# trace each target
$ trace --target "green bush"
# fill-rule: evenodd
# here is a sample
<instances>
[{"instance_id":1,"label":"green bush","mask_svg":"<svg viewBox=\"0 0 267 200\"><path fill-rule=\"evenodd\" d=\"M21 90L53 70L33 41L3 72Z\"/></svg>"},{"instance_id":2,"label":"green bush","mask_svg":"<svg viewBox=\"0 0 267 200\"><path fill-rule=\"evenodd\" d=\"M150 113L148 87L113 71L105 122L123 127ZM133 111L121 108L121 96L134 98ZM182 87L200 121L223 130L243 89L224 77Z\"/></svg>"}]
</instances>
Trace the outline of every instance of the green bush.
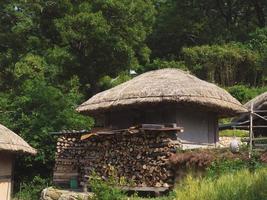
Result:
<instances>
[{"instance_id":1,"label":"green bush","mask_svg":"<svg viewBox=\"0 0 267 200\"><path fill-rule=\"evenodd\" d=\"M252 158L248 160L244 158L242 158L242 156L239 158L235 158L233 157L232 159L228 158L225 158L217 159L213 162L211 164L206 170L206 174L205 174L207 178L212 178L214 179L219 177L225 174L236 173L245 169L252 171L258 170L266 167L266 165L260 161L260 155L259 155L255 153L252 156Z\"/></svg>"},{"instance_id":2,"label":"green bush","mask_svg":"<svg viewBox=\"0 0 267 200\"><path fill-rule=\"evenodd\" d=\"M89 184L90 184L91 189L94 194L93 200L118 200L125 199L126 197L125 193L120 189L117 187L121 184L118 183L120 182L115 176L111 176L105 180L95 174L93 174L90 178Z\"/></svg>"},{"instance_id":3,"label":"green bush","mask_svg":"<svg viewBox=\"0 0 267 200\"><path fill-rule=\"evenodd\" d=\"M257 170L252 173L245 169L236 173L232 174L227 174L222 176L217 179L211 179L207 178L201 179L193 179L192 176L188 176L184 182L176 188L176 199L179 200L241 200L256 200L267 199L267 169L263 169Z\"/></svg>"},{"instance_id":4,"label":"green bush","mask_svg":"<svg viewBox=\"0 0 267 200\"><path fill-rule=\"evenodd\" d=\"M188 47L184 47L182 50L182 56L185 64L192 73L196 75L196 76L209 82L213 82L223 86L232 86L238 83L244 83L250 85L256 85L262 81L261 77L255 76L263 70L258 68L258 64L259 58L258 52L253 51L242 44L237 42L230 43L219 45L217 44Z\"/></svg>"},{"instance_id":5,"label":"green bush","mask_svg":"<svg viewBox=\"0 0 267 200\"><path fill-rule=\"evenodd\" d=\"M15 194L15 199L24 200L39 200L41 192L41 191L49 185L50 185L50 181L47 179L42 178L39 176L35 176L31 182L26 182L22 183L20 187L20 191L19 192Z\"/></svg>"},{"instance_id":6,"label":"green bush","mask_svg":"<svg viewBox=\"0 0 267 200\"><path fill-rule=\"evenodd\" d=\"M228 87L227 89L230 94L242 103L246 103L247 102L258 95L262 93L267 91L267 88L265 87L251 87L243 85L234 85L236 86Z\"/></svg>"},{"instance_id":7,"label":"green bush","mask_svg":"<svg viewBox=\"0 0 267 200\"><path fill-rule=\"evenodd\" d=\"M248 168L248 162L240 159L232 160L224 159L226 160L219 160L212 163L207 169L207 171L206 176L210 178L217 178L222 175L228 173L234 173L240 171L240 170Z\"/></svg>"}]
</instances>

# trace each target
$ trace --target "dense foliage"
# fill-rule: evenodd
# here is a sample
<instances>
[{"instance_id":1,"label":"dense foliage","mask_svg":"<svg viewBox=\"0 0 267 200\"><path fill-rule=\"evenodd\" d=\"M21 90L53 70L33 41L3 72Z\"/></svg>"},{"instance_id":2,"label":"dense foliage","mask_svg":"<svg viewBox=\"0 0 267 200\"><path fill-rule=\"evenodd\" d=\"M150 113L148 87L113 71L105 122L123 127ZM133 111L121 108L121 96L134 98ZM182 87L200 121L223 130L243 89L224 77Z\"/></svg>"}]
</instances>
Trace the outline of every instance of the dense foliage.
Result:
<instances>
[{"instance_id":1,"label":"dense foliage","mask_svg":"<svg viewBox=\"0 0 267 200\"><path fill-rule=\"evenodd\" d=\"M266 91L265 85L267 78L267 39L266 16L267 3L263 0L247 1L237 0L233 1L223 0L214 1L208 0L181 1L173 0L83 0L60 0L56 1L32 0L16 0L12 1L2 0L0 6L0 122L22 136L34 147L38 149L37 157L25 157L17 163L16 177L24 178L23 174L29 176L36 174L47 176L51 173L54 157L55 139L49 132L64 129L73 129L90 128L93 124L93 119L81 115L74 111L76 106L97 92L112 87L132 78L128 70L134 70L139 73L154 69L170 67L188 70L201 78L221 85L228 88L231 94L244 103L259 93Z\"/></svg>"}]
</instances>

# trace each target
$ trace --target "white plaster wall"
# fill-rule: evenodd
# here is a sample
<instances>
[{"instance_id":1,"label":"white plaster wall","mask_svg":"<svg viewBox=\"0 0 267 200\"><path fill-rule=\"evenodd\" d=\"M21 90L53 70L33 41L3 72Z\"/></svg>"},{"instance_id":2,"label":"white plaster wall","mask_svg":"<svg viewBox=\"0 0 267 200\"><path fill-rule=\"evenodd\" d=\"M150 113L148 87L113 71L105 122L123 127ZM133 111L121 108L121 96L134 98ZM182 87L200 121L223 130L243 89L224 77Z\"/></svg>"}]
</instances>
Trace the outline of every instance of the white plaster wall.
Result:
<instances>
[{"instance_id":1,"label":"white plaster wall","mask_svg":"<svg viewBox=\"0 0 267 200\"><path fill-rule=\"evenodd\" d=\"M12 162L12 157L10 154L6 153L1 153L0 151L0 200L9 200L11 199L12 181Z\"/></svg>"}]
</instances>

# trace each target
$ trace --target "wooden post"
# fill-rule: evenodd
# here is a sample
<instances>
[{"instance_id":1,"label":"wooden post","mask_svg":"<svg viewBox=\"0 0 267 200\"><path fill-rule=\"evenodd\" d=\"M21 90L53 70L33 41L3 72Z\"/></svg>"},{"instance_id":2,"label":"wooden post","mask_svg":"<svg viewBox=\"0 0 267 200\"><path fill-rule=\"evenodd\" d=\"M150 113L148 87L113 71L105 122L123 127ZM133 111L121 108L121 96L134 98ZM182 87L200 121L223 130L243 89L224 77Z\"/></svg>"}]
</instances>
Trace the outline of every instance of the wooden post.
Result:
<instances>
[{"instance_id":1,"label":"wooden post","mask_svg":"<svg viewBox=\"0 0 267 200\"><path fill-rule=\"evenodd\" d=\"M249 142L249 158L251 158L252 152L252 150L253 146L252 148L253 143L252 145L253 133L253 102L251 103L250 112L250 119L249 117L250 122L249 137L250 141Z\"/></svg>"}]
</instances>

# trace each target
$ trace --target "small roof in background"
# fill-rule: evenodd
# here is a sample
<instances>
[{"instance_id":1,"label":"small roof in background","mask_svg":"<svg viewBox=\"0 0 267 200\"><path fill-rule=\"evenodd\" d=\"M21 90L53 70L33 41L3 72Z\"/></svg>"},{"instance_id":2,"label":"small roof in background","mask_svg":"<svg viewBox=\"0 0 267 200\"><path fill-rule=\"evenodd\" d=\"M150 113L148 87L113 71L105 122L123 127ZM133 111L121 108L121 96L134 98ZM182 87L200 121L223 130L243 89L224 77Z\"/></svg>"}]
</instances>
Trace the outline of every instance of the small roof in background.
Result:
<instances>
[{"instance_id":1,"label":"small roof in background","mask_svg":"<svg viewBox=\"0 0 267 200\"><path fill-rule=\"evenodd\" d=\"M113 110L111 109L134 105L151 104L162 102L179 104L184 103L192 105L198 105L204 108L208 108L217 113L224 116L231 116L241 112L246 112L247 110L242 106L240 102L233 97L225 90L211 83L201 80L187 72L177 69L171 69L167 68L153 71L149 71L115 87L97 94L82 104L77 109L78 112L83 112L91 114L95 114L106 111Z\"/></svg>"},{"instance_id":2,"label":"small roof in background","mask_svg":"<svg viewBox=\"0 0 267 200\"><path fill-rule=\"evenodd\" d=\"M248 109L249 111L253 102L253 109L254 111L267 110L267 92L265 92L257 96L251 100L244 104L244 107ZM243 114L242 114L238 117L233 119L232 121L235 122L242 122L246 120L248 120L249 116L249 114L247 113Z\"/></svg>"},{"instance_id":3,"label":"small roof in background","mask_svg":"<svg viewBox=\"0 0 267 200\"><path fill-rule=\"evenodd\" d=\"M257 96L251 100L249 101L245 104L243 105L248 109L250 109L252 102L253 104L253 109L256 110L266 109L267 107L267 92L265 92Z\"/></svg>"},{"instance_id":4,"label":"small roof in background","mask_svg":"<svg viewBox=\"0 0 267 200\"><path fill-rule=\"evenodd\" d=\"M38 152L33 148L19 136L9 129L4 126L0 124L0 151L3 150L13 152L21 152L26 153L35 154Z\"/></svg>"}]
</instances>

